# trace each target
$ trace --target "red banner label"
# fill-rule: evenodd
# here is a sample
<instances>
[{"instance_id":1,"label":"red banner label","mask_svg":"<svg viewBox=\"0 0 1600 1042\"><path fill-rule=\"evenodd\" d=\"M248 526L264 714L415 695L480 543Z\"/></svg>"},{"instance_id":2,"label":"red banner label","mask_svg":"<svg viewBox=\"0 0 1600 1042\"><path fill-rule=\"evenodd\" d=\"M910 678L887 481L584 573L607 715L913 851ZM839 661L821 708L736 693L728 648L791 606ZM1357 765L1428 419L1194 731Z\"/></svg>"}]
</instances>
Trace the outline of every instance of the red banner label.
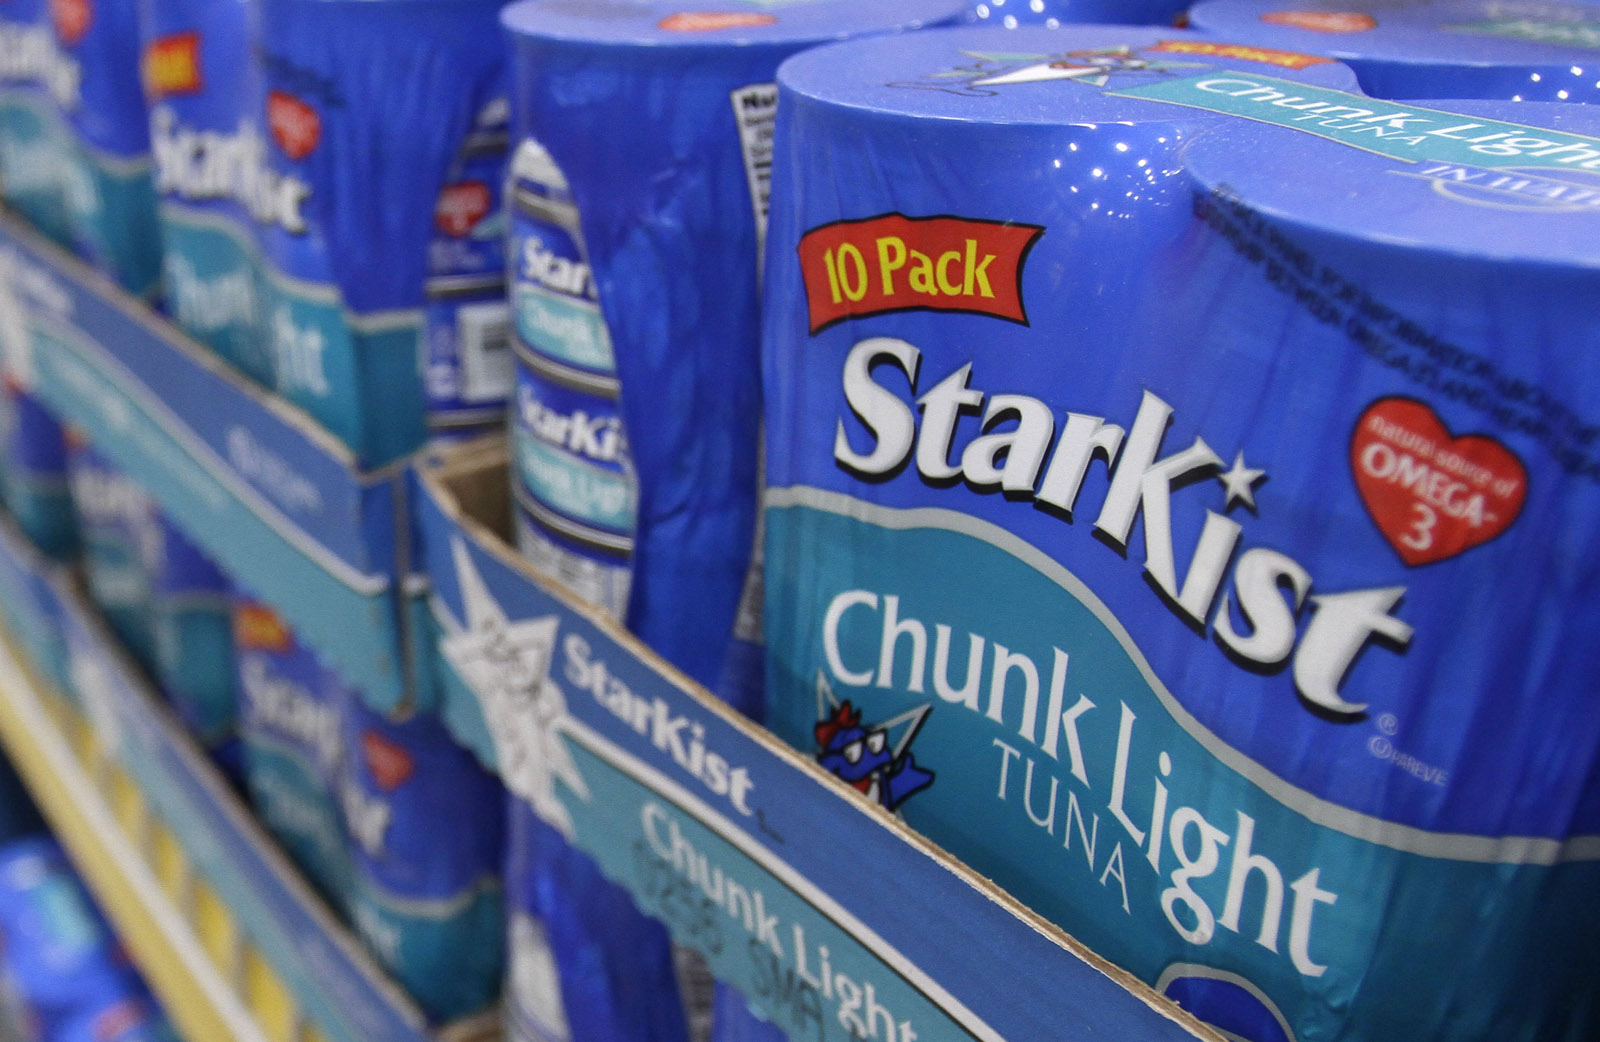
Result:
<instances>
[{"instance_id":1,"label":"red banner label","mask_svg":"<svg viewBox=\"0 0 1600 1042\"><path fill-rule=\"evenodd\" d=\"M1247 45L1193 40L1170 40L1160 42L1151 49L1157 51L1233 58L1293 69L1301 69L1322 64L1333 64L1333 59L1291 51Z\"/></svg>"},{"instance_id":2,"label":"red banner label","mask_svg":"<svg viewBox=\"0 0 1600 1042\"><path fill-rule=\"evenodd\" d=\"M1350 446L1351 463L1360 496L1378 529L1408 567L1423 565L1454 557L1499 535L1515 521L1527 496L1527 478L1523 463L1499 441L1483 435L1452 436L1426 403L1394 396L1372 403L1359 418Z\"/></svg>"},{"instance_id":3,"label":"red banner label","mask_svg":"<svg viewBox=\"0 0 1600 1042\"><path fill-rule=\"evenodd\" d=\"M983 314L1027 325L1021 290L1022 269L1028 253L1044 229L1038 226L949 217L910 218L900 214L890 214L861 220L839 222L815 228L803 236L798 248L812 334L844 319L889 312L922 309Z\"/></svg>"},{"instance_id":4,"label":"red banner label","mask_svg":"<svg viewBox=\"0 0 1600 1042\"><path fill-rule=\"evenodd\" d=\"M153 97L195 93L201 90L203 85L200 63L200 37L198 32L190 31L160 38L150 43L145 51L142 70L147 92Z\"/></svg>"}]
</instances>

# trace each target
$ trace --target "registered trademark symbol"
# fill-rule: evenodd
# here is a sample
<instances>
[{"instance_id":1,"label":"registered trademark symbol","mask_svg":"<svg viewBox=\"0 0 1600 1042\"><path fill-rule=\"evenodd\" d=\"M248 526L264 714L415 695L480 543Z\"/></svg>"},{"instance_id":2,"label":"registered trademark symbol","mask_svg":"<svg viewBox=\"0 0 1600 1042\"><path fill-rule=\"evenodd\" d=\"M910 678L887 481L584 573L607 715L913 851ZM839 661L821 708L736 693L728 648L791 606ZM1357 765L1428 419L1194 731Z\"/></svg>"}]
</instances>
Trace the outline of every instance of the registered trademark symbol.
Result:
<instances>
[{"instance_id":1,"label":"registered trademark symbol","mask_svg":"<svg viewBox=\"0 0 1600 1042\"><path fill-rule=\"evenodd\" d=\"M1398 721L1395 715L1391 713L1382 713L1377 720L1377 727L1384 735L1393 736L1398 732Z\"/></svg>"}]
</instances>

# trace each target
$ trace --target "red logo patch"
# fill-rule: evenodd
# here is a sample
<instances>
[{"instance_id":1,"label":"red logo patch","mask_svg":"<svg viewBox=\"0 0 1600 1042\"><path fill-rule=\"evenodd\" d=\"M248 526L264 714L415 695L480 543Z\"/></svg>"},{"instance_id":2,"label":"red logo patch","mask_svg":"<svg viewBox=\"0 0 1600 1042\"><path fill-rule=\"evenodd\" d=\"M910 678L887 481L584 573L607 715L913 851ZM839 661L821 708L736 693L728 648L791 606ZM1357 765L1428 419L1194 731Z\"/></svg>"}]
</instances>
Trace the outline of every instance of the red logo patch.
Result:
<instances>
[{"instance_id":1,"label":"red logo patch","mask_svg":"<svg viewBox=\"0 0 1600 1042\"><path fill-rule=\"evenodd\" d=\"M367 731L362 734L361 742L368 769L379 788L386 792L391 792L409 779L414 772L414 761L406 750L373 731Z\"/></svg>"},{"instance_id":2,"label":"red logo patch","mask_svg":"<svg viewBox=\"0 0 1600 1042\"><path fill-rule=\"evenodd\" d=\"M492 200L491 188L482 181L467 181L445 186L436 203L435 222L438 230L451 237L462 237L468 234L489 211Z\"/></svg>"},{"instance_id":3,"label":"red logo patch","mask_svg":"<svg viewBox=\"0 0 1600 1042\"><path fill-rule=\"evenodd\" d=\"M90 0L50 0L50 13L58 39L67 46L76 46L86 34L94 17Z\"/></svg>"},{"instance_id":4,"label":"red logo patch","mask_svg":"<svg viewBox=\"0 0 1600 1042\"><path fill-rule=\"evenodd\" d=\"M1330 58L1256 46L1193 40L1171 40L1161 42L1149 49L1156 51L1230 57L1293 69L1302 69L1321 64L1333 64Z\"/></svg>"},{"instance_id":5,"label":"red logo patch","mask_svg":"<svg viewBox=\"0 0 1600 1042\"><path fill-rule=\"evenodd\" d=\"M267 99L267 117L272 136L284 153L292 160L297 162L306 158L319 145L321 130L320 117L315 109L302 100L280 90L272 90Z\"/></svg>"},{"instance_id":6,"label":"red logo patch","mask_svg":"<svg viewBox=\"0 0 1600 1042\"><path fill-rule=\"evenodd\" d=\"M1027 325L1021 293L1022 268L1030 248L1044 231L1043 227L950 217L909 218L897 213L862 220L837 222L810 230L803 236L798 248L812 334L844 319L897 311L934 310L984 314Z\"/></svg>"},{"instance_id":7,"label":"red logo patch","mask_svg":"<svg viewBox=\"0 0 1600 1042\"><path fill-rule=\"evenodd\" d=\"M264 605L253 603L240 603L233 610L233 626L235 641L240 648L275 653L286 653L293 648L292 636L286 624L269 608Z\"/></svg>"},{"instance_id":8,"label":"red logo patch","mask_svg":"<svg viewBox=\"0 0 1600 1042\"><path fill-rule=\"evenodd\" d=\"M1260 16L1260 20L1267 23L1288 26L1326 33L1357 33L1369 31L1377 27L1377 20L1371 15L1355 11L1291 11L1269 12Z\"/></svg>"},{"instance_id":9,"label":"red logo patch","mask_svg":"<svg viewBox=\"0 0 1600 1042\"><path fill-rule=\"evenodd\" d=\"M177 94L192 94L202 90L203 80L200 63L200 34L191 31L171 35L152 41L146 49L143 59L142 70L147 92L157 98Z\"/></svg>"},{"instance_id":10,"label":"red logo patch","mask_svg":"<svg viewBox=\"0 0 1600 1042\"><path fill-rule=\"evenodd\" d=\"M1404 562L1412 567L1449 559L1498 536L1517 519L1527 494L1527 475L1523 463L1498 440L1479 434L1452 436L1429 406L1409 398L1394 397L1377 400L1363 413L1352 436L1350 455L1357 490L1377 527Z\"/></svg>"},{"instance_id":11,"label":"red logo patch","mask_svg":"<svg viewBox=\"0 0 1600 1042\"><path fill-rule=\"evenodd\" d=\"M694 33L745 27L757 27L775 24L778 20L775 15L752 12L678 12L663 19L657 24L660 29L673 32Z\"/></svg>"}]
</instances>

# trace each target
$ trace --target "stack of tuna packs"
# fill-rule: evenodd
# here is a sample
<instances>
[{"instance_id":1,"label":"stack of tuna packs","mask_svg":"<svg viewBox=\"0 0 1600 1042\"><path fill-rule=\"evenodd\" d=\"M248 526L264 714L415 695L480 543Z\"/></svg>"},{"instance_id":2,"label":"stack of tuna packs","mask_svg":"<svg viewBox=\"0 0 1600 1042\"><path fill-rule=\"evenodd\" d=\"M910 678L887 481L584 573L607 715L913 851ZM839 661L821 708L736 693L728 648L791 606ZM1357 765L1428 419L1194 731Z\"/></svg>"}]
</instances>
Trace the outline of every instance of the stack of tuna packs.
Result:
<instances>
[{"instance_id":1,"label":"stack of tuna packs","mask_svg":"<svg viewBox=\"0 0 1600 1042\"><path fill-rule=\"evenodd\" d=\"M759 566L751 563L760 488L759 278L770 172L775 71L784 59L815 44L955 22L966 14L964 0L900 0L867 5L841 0L766 5L745 0L716 0L687 10L669 3L529 1L508 6L502 18L512 45L512 157L508 199L516 384L511 420L518 547L539 568L620 621L662 657L745 713L760 713ZM774 1033L731 988L711 989L702 960L671 939L528 803L517 800L508 835L507 893L512 913L508 1007L513 1038L670 1042L771 1038Z\"/></svg>"},{"instance_id":2,"label":"stack of tuna packs","mask_svg":"<svg viewBox=\"0 0 1600 1042\"><path fill-rule=\"evenodd\" d=\"M1586 106L1474 101L1386 102L1358 93L1350 70L1325 58L1169 31L1089 28L1053 32L952 30L811 51L781 69L764 335L769 487L766 499L770 724L791 743L1085 942L1236 1039L1283 1040L1589 1039L1600 1030L1600 786L1596 783L1600 470L1599 292L1600 116Z\"/></svg>"}]
</instances>

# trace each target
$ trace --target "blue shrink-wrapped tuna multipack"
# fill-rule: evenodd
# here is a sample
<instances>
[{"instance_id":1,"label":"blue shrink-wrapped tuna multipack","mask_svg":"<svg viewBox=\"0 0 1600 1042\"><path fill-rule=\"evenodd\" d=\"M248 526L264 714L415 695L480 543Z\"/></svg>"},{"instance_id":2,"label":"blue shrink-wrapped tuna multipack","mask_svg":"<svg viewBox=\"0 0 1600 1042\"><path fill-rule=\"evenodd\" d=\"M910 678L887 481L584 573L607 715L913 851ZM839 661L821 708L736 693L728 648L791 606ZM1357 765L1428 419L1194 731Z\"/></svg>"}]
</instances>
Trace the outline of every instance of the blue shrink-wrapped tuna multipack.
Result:
<instances>
[{"instance_id":1,"label":"blue shrink-wrapped tuna multipack","mask_svg":"<svg viewBox=\"0 0 1600 1042\"><path fill-rule=\"evenodd\" d=\"M1316 0L1207 0L1192 7L1188 16L1191 27L1238 42L1336 57L1353 67L1364 93L1381 98L1469 98L1600 103L1600 62L1596 61L1600 38L1600 8L1555 0L1384 0L1362 4Z\"/></svg>"},{"instance_id":2,"label":"blue shrink-wrapped tuna multipack","mask_svg":"<svg viewBox=\"0 0 1600 1042\"><path fill-rule=\"evenodd\" d=\"M152 677L196 741L232 776L239 774L230 584L214 563L165 515L147 492L75 429L68 428L68 470L75 521L89 593L123 645Z\"/></svg>"},{"instance_id":3,"label":"blue shrink-wrapped tuna multipack","mask_svg":"<svg viewBox=\"0 0 1600 1042\"><path fill-rule=\"evenodd\" d=\"M237 732L236 670L234 665L231 584L218 568L166 514L156 511L156 537L149 556L150 613L155 676L159 688L197 742L233 778L240 774L240 751Z\"/></svg>"},{"instance_id":4,"label":"blue shrink-wrapped tuna multipack","mask_svg":"<svg viewBox=\"0 0 1600 1042\"><path fill-rule=\"evenodd\" d=\"M966 6L946 0L906 0L873 6L834 2L769 5L721 0L687 10L666 4L530 2L509 6L503 18L512 46L512 166L508 252L518 372L511 417L517 538L526 556L626 625L669 661L749 714L759 712L759 673L730 677L738 619L760 617L746 607L758 498L760 450L759 285L771 160L776 68L788 56L821 42L958 21ZM518 807L509 839L513 945L537 922L561 972L559 996L516 969L538 961L513 949L509 1000L515 1028L535 1037L557 1030L575 1039L679 1040L713 1030L722 1038L761 1037L773 1031L725 995L716 1026L696 958L671 949L663 926L646 918L554 829Z\"/></svg>"},{"instance_id":5,"label":"blue shrink-wrapped tuna multipack","mask_svg":"<svg viewBox=\"0 0 1600 1042\"><path fill-rule=\"evenodd\" d=\"M153 302L158 296L161 256L147 114L140 84L140 56L134 0L52 0L48 5L60 55L80 69L76 90L70 99L59 99L64 161L61 170L74 250L111 281L136 296Z\"/></svg>"},{"instance_id":6,"label":"blue shrink-wrapped tuna multipack","mask_svg":"<svg viewBox=\"0 0 1600 1042\"><path fill-rule=\"evenodd\" d=\"M16 372L8 367L0 382L0 496L19 526L39 549L56 559L69 559L78 548L67 466L68 453L64 428Z\"/></svg>"},{"instance_id":7,"label":"blue shrink-wrapped tuna multipack","mask_svg":"<svg viewBox=\"0 0 1600 1042\"><path fill-rule=\"evenodd\" d=\"M351 860L350 916L360 934L433 1022L446 1022L486 1008L498 996L504 959L504 902L500 884L506 809L503 787L467 750L455 742L436 716L421 712L399 723L373 712L351 696L341 706L342 761L339 789Z\"/></svg>"},{"instance_id":8,"label":"blue shrink-wrapped tuna multipack","mask_svg":"<svg viewBox=\"0 0 1600 1042\"><path fill-rule=\"evenodd\" d=\"M1600 328L1600 115L1587 106L1477 101L1384 102L1359 94L1349 70L1326 59L1174 31L954 29L816 49L782 68L765 319L768 720L779 735L1089 945L1235 1038L1253 1040L1591 1040L1600 1029L1599 645L1600 375L1592 364Z\"/></svg>"},{"instance_id":9,"label":"blue shrink-wrapped tuna multipack","mask_svg":"<svg viewBox=\"0 0 1600 1042\"><path fill-rule=\"evenodd\" d=\"M294 212L256 226L264 270L261 310L275 363L275 387L351 448L365 466L381 465L418 447L424 440L424 401L419 363L436 203L480 113L503 93L504 49L496 44L500 0L259 0L259 45L269 177L280 198L295 200Z\"/></svg>"},{"instance_id":10,"label":"blue shrink-wrapped tuna multipack","mask_svg":"<svg viewBox=\"0 0 1600 1042\"><path fill-rule=\"evenodd\" d=\"M461 440L503 426L512 383L510 308L507 302L506 211L503 200L508 142L506 98L497 96L479 112L452 165L435 204L432 238L429 244L422 367L430 440L439 441Z\"/></svg>"},{"instance_id":11,"label":"blue shrink-wrapped tuna multipack","mask_svg":"<svg viewBox=\"0 0 1600 1042\"><path fill-rule=\"evenodd\" d=\"M245 788L262 823L332 907L342 913L349 908L351 868L338 795L341 750L340 709L349 699L338 678L301 644L277 612L235 590L233 612L235 659L238 678L238 723Z\"/></svg>"},{"instance_id":12,"label":"blue shrink-wrapped tuna multipack","mask_svg":"<svg viewBox=\"0 0 1600 1042\"><path fill-rule=\"evenodd\" d=\"M69 481L88 593L124 646L146 671L155 671L156 645L153 612L152 564L161 544L157 508L143 488L115 465L77 429L67 429Z\"/></svg>"},{"instance_id":13,"label":"blue shrink-wrapped tuna multipack","mask_svg":"<svg viewBox=\"0 0 1600 1042\"><path fill-rule=\"evenodd\" d=\"M54 243L69 248L73 239L64 186L66 135L60 113L79 98L83 72L74 58L59 48L45 0L15 0L0 7L0 198ZM18 266L10 256L0 256L0 312L0 351L4 355L0 404L0 497L32 541L51 556L67 558L76 548L66 476L65 442L60 425L32 393L31 348L22 318L26 296Z\"/></svg>"},{"instance_id":14,"label":"blue shrink-wrapped tuna multipack","mask_svg":"<svg viewBox=\"0 0 1600 1042\"><path fill-rule=\"evenodd\" d=\"M59 245L70 248L74 240L67 205L64 176L66 137L60 113L80 103L84 71L74 57L61 49L54 30L48 0L8 0L0 10L0 189L6 204L25 216L36 229Z\"/></svg>"},{"instance_id":15,"label":"blue shrink-wrapped tuna multipack","mask_svg":"<svg viewBox=\"0 0 1600 1042\"><path fill-rule=\"evenodd\" d=\"M304 189L293 181L276 178L268 168L260 114L262 93L253 48L253 6L246 0L140 0L138 11L144 88L149 105L149 130L159 208L163 275L169 316L188 333L260 384L272 385L273 366L260 318L255 222L301 227Z\"/></svg>"}]
</instances>

